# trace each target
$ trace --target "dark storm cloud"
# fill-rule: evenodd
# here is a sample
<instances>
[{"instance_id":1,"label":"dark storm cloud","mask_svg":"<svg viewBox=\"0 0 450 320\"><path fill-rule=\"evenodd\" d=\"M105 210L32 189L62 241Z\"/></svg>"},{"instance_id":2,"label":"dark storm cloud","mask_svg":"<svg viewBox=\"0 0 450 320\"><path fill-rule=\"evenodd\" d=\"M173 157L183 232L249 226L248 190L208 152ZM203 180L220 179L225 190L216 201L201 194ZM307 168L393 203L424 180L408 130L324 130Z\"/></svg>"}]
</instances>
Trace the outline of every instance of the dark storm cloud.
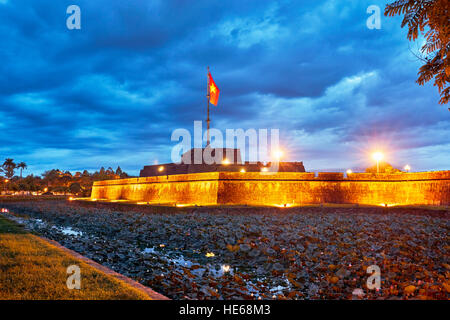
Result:
<instances>
[{"instance_id":1,"label":"dark storm cloud","mask_svg":"<svg viewBox=\"0 0 450 320\"><path fill-rule=\"evenodd\" d=\"M171 133L176 128L193 129L193 121L205 119L206 66L210 65L215 79L221 91L219 106L212 109L213 125L219 128L280 128L283 143L292 159L304 160L308 169L350 167L364 162L362 150L378 145L390 147L396 163L410 162L416 169L448 169L449 146L446 140L450 126L447 109L437 105L438 95L432 86L420 87L414 83L419 64L409 52L404 30L400 30L400 20L383 18L381 31L366 28L366 7L377 2L383 9L384 1L162 1L49 1L0 0L0 75L0 156L26 161L35 173L54 167L77 170L119 165L135 174L144 164L170 161ZM81 6L82 30L66 29L66 7L72 4Z\"/></svg>"}]
</instances>

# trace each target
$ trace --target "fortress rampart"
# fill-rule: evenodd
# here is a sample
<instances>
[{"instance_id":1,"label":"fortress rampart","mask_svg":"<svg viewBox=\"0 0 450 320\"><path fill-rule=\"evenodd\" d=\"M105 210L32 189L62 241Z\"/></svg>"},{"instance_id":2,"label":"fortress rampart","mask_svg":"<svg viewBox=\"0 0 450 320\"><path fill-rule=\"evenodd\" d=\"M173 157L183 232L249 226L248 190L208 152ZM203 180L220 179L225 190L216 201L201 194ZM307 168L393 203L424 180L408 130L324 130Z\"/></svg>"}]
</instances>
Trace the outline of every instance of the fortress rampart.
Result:
<instances>
[{"instance_id":1,"label":"fortress rampart","mask_svg":"<svg viewBox=\"0 0 450 320\"><path fill-rule=\"evenodd\" d=\"M122 200L159 204L198 205L269 205L288 206L295 205L329 203L380 205L450 205L450 171L385 174L355 173L350 174L346 177L341 173L321 173L293 172L281 172L273 174L254 172L215 172L160 176L101 181L95 182L92 191L91 199Z\"/></svg>"}]
</instances>

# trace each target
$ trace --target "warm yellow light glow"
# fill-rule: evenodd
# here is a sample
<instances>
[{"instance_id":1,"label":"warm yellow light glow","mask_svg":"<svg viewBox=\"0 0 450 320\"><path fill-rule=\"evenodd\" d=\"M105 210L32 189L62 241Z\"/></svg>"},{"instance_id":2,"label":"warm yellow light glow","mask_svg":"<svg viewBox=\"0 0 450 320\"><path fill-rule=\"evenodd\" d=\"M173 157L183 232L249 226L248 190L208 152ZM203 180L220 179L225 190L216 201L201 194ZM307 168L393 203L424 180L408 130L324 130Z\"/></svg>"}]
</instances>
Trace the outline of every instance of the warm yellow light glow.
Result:
<instances>
[{"instance_id":1,"label":"warm yellow light glow","mask_svg":"<svg viewBox=\"0 0 450 320\"><path fill-rule=\"evenodd\" d=\"M261 169L262 172L267 172L268 170L268 168L266 167L264 167L262 168Z\"/></svg>"},{"instance_id":2,"label":"warm yellow light glow","mask_svg":"<svg viewBox=\"0 0 450 320\"><path fill-rule=\"evenodd\" d=\"M209 253L206 253L206 257L214 257L215 255L215 254L211 252L207 252Z\"/></svg>"},{"instance_id":3,"label":"warm yellow light glow","mask_svg":"<svg viewBox=\"0 0 450 320\"><path fill-rule=\"evenodd\" d=\"M160 166L158 169L159 173L160 172L164 171L164 166Z\"/></svg>"},{"instance_id":4,"label":"warm yellow light glow","mask_svg":"<svg viewBox=\"0 0 450 320\"><path fill-rule=\"evenodd\" d=\"M222 164L226 165L230 164L230 162L226 157L224 160L223 158Z\"/></svg>"},{"instance_id":5,"label":"warm yellow light glow","mask_svg":"<svg viewBox=\"0 0 450 320\"><path fill-rule=\"evenodd\" d=\"M391 204L381 203L383 204L379 204L379 206L386 207L392 207L398 205L395 203L396 204Z\"/></svg>"},{"instance_id":6,"label":"warm yellow light glow","mask_svg":"<svg viewBox=\"0 0 450 320\"><path fill-rule=\"evenodd\" d=\"M383 153L382 153L378 151L372 154L372 158L376 161L381 161L384 157Z\"/></svg>"},{"instance_id":7,"label":"warm yellow light glow","mask_svg":"<svg viewBox=\"0 0 450 320\"><path fill-rule=\"evenodd\" d=\"M193 206L191 204L176 204L176 207L182 207Z\"/></svg>"},{"instance_id":8,"label":"warm yellow light glow","mask_svg":"<svg viewBox=\"0 0 450 320\"><path fill-rule=\"evenodd\" d=\"M48 190L48 188L44 188L44 192L47 192Z\"/></svg>"},{"instance_id":9,"label":"warm yellow light glow","mask_svg":"<svg viewBox=\"0 0 450 320\"><path fill-rule=\"evenodd\" d=\"M352 174L353 173L351 169L349 169L345 172L348 174Z\"/></svg>"},{"instance_id":10,"label":"warm yellow light glow","mask_svg":"<svg viewBox=\"0 0 450 320\"><path fill-rule=\"evenodd\" d=\"M412 169L411 168L409 165L405 165L404 170L408 172Z\"/></svg>"},{"instance_id":11,"label":"warm yellow light glow","mask_svg":"<svg viewBox=\"0 0 450 320\"><path fill-rule=\"evenodd\" d=\"M8 183L9 181L9 179L5 179L5 183Z\"/></svg>"},{"instance_id":12,"label":"warm yellow light glow","mask_svg":"<svg viewBox=\"0 0 450 320\"><path fill-rule=\"evenodd\" d=\"M148 204L148 202L137 202L138 205L144 205Z\"/></svg>"},{"instance_id":13,"label":"warm yellow light glow","mask_svg":"<svg viewBox=\"0 0 450 320\"><path fill-rule=\"evenodd\" d=\"M240 171L241 173L245 173L246 171L243 167Z\"/></svg>"},{"instance_id":14,"label":"warm yellow light glow","mask_svg":"<svg viewBox=\"0 0 450 320\"><path fill-rule=\"evenodd\" d=\"M275 159L280 160L283 156L284 155L283 151L279 150L276 150L274 153L274 155Z\"/></svg>"},{"instance_id":15,"label":"warm yellow light glow","mask_svg":"<svg viewBox=\"0 0 450 320\"><path fill-rule=\"evenodd\" d=\"M229 272L231 267L228 265L222 265L222 271L226 273Z\"/></svg>"},{"instance_id":16,"label":"warm yellow light glow","mask_svg":"<svg viewBox=\"0 0 450 320\"><path fill-rule=\"evenodd\" d=\"M69 197L68 200L71 201L75 199L73 197Z\"/></svg>"},{"instance_id":17,"label":"warm yellow light glow","mask_svg":"<svg viewBox=\"0 0 450 320\"><path fill-rule=\"evenodd\" d=\"M275 207L285 208L288 207L292 207L292 204L290 203L287 203L283 204L274 204Z\"/></svg>"},{"instance_id":18,"label":"warm yellow light glow","mask_svg":"<svg viewBox=\"0 0 450 320\"><path fill-rule=\"evenodd\" d=\"M98 201L96 200L98 199L95 198L91 199L91 201Z\"/></svg>"}]
</instances>

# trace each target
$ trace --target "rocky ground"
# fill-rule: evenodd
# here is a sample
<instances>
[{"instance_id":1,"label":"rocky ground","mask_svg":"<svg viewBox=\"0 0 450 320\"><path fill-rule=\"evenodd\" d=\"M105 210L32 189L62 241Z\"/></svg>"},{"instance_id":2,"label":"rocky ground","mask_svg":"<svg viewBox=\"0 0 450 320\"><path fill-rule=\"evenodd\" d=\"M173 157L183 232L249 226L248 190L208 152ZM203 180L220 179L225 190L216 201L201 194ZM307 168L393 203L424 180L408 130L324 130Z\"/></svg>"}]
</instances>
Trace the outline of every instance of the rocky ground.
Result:
<instances>
[{"instance_id":1,"label":"rocky ground","mask_svg":"<svg viewBox=\"0 0 450 320\"><path fill-rule=\"evenodd\" d=\"M241 212L238 208L225 212L219 209L199 208L190 213L152 214L137 212L120 212L104 208L84 207L60 201L31 201L0 204L7 212L0 213L23 223L27 228L64 245L171 298L180 299L378 299L446 299L450 298L449 221L448 213L436 213L424 210L389 210L362 208L297 208L288 210L274 208L251 213L248 209ZM381 285L380 289L369 289L367 267L373 265L380 267ZM376 283L369 280L369 286Z\"/></svg>"}]
</instances>

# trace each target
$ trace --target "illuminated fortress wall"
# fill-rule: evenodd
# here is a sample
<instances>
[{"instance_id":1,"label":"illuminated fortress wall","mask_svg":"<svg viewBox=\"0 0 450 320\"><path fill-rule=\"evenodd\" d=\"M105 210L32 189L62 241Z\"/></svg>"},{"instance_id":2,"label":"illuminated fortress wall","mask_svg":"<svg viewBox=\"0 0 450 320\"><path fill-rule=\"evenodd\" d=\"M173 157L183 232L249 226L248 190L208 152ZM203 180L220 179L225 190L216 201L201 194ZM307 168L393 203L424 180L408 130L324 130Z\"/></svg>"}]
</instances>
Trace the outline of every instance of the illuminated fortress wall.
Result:
<instances>
[{"instance_id":1,"label":"illuminated fortress wall","mask_svg":"<svg viewBox=\"0 0 450 320\"><path fill-rule=\"evenodd\" d=\"M232 205L237 204L260 205L291 205L333 203L352 203L376 205L384 204L393 205L408 205L415 204L438 205L450 205L450 171L433 172L382 174L352 173L345 179L342 173L319 173L317 177L312 173L293 173L283 172L274 174L260 173L218 172L151 177L104 181L94 182L91 199L123 200L167 204L209 205L216 204Z\"/></svg>"},{"instance_id":2,"label":"illuminated fortress wall","mask_svg":"<svg viewBox=\"0 0 450 320\"><path fill-rule=\"evenodd\" d=\"M200 174L188 174L125 179L94 182L91 199L126 200L141 202L168 204L178 203L183 204L187 203L191 204L212 205L217 203L218 173L202 173Z\"/></svg>"}]
</instances>

